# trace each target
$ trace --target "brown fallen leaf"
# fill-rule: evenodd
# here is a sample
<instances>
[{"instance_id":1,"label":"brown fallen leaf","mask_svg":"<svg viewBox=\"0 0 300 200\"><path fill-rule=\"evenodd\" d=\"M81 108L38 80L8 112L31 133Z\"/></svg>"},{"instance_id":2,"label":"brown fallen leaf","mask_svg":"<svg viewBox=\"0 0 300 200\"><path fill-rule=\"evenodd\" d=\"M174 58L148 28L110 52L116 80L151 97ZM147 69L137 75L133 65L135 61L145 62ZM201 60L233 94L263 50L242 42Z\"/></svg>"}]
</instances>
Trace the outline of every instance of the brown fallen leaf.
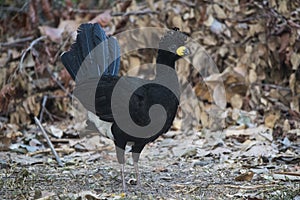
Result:
<instances>
[{"instance_id":1,"label":"brown fallen leaf","mask_svg":"<svg viewBox=\"0 0 300 200\"><path fill-rule=\"evenodd\" d=\"M235 176L235 181L251 181L254 175L254 173L252 172L247 172L245 173L244 173L236 177Z\"/></svg>"},{"instance_id":2,"label":"brown fallen leaf","mask_svg":"<svg viewBox=\"0 0 300 200\"><path fill-rule=\"evenodd\" d=\"M42 35L45 35L50 38L50 40L57 43L61 43L62 39L62 34L64 30L63 29L55 28L48 26L44 25L46 26L40 26L39 29Z\"/></svg>"},{"instance_id":3,"label":"brown fallen leaf","mask_svg":"<svg viewBox=\"0 0 300 200\"><path fill-rule=\"evenodd\" d=\"M290 39L290 33L287 32L287 33L282 34L280 40L281 38L281 45L279 50L277 51L280 53L284 51L287 47L289 45Z\"/></svg>"},{"instance_id":4,"label":"brown fallen leaf","mask_svg":"<svg viewBox=\"0 0 300 200\"><path fill-rule=\"evenodd\" d=\"M0 151L10 150L9 149L9 145L10 147L11 141L12 139L2 135L0 135Z\"/></svg>"},{"instance_id":5,"label":"brown fallen leaf","mask_svg":"<svg viewBox=\"0 0 300 200\"><path fill-rule=\"evenodd\" d=\"M230 102L233 108L241 109L243 105L243 100L241 96L242 95L236 94L235 94L230 98Z\"/></svg>"},{"instance_id":6,"label":"brown fallen leaf","mask_svg":"<svg viewBox=\"0 0 300 200\"><path fill-rule=\"evenodd\" d=\"M163 167L158 167L154 169L153 168L153 172L159 173L160 172L168 172L168 169Z\"/></svg>"},{"instance_id":7,"label":"brown fallen leaf","mask_svg":"<svg viewBox=\"0 0 300 200\"><path fill-rule=\"evenodd\" d=\"M278 111L271 111L265 114L265 118L264 123L265 121L265 126L269 128L273 128L274 127L276 122L280 119L280 112Z\"/></svg>"},{"instance_id":8,"label":"brown fallen leaf","mask_svg":"<svg viewBox=\"0 0 300 200\"><path fill-rule=\"evenodd\" d=\"M8 108L9 102L10 104L10 100L15 94L15 89L11 84L7 84L3 86L0 91L0 112L2 111L6 111Z\"/></svg>"},{"instance_id":9,"label":"brown fallen leaf","mask_svg":"<svg viewBox=\"0 0 300 200\"><path fill-rule=\"evenodd\" d=\"M103 27L107 26L111 20L112 18L110 12L110 10L105 11L104 13L102 13L91 20L89 23L98 23Z\"/></svg>"}]
</instances>

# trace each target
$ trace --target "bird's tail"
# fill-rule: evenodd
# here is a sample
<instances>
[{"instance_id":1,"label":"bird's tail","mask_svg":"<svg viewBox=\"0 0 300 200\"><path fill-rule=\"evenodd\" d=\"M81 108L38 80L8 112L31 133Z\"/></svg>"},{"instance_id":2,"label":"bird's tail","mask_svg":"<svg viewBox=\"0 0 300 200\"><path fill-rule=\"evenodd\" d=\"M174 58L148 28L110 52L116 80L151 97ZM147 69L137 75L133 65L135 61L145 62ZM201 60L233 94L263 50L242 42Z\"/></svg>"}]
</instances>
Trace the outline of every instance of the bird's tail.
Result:
<instances>
[{"instance_id":1,"label":"bird's tail","mask_svg":"<svg viewBox=\"0 0 300 200\"><path fill-rule=\"evenodd\" d=\"M118 42L114 37L108 37L105 32L99 24L83 24L79 26L77 38L75 43L71 46L71 50L62 54L61 58L62 62L71 76L76 82L80 82L92 78L98 78L105 74L106 75L117 75L119 71L120 65L120 50Z\"/></svg>"}]
</instances>

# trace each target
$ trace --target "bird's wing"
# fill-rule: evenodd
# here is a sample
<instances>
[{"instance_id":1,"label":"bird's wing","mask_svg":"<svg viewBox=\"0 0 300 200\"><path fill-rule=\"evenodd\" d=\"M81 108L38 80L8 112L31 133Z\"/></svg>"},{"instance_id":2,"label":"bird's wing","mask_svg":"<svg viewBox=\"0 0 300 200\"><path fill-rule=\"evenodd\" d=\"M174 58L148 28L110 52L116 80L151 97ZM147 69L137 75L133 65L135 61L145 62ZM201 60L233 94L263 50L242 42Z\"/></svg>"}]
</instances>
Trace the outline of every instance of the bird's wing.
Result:
<instances>
[{"instance_id":1,"label":"bird's wing","mask_svg":"<svg viewBox=\"0 0 300 200\"><path fill-rule=\"evenodd\" d=\"M113 116L111 107L111 103L112 95L114 88L120 77L116 76L110 76L104 75L100 80L98 83L97 90L95 96L95 107L96 113L100 118L101 119L106 121L113 122Z\"/></svg>"},{"instance_id":2,"label":"bird's wing","mask_svg":"<svg viewBox=\"0 0 300 200\"><path fill-rule=\"evenodd\" d=\"M138 86L142 85L143 80L138 78L132 77L123 77L124 84L119 84L116 86L117 83L120 79L120 77L112 76L108 76L104 75L98 83L97 90L95 97L96 114L103 120L108 121L114 121L112 110L112 102L114 102L114 106L117 111L124 108L123 106L127 104L130 111L131 116L136 123L141 126L147 125L150 121L148 111L149 106L148 99L149 95L146 88L142 86L138 87ZM112 100L112 94L115 90L118 100ZM131 94L129 103L127 101L127 97L133 90L135 91ZM136 87L139 89L134 90ZM124 117L130 117L129 115ZM118 87L117 89L114 87ZM117 108L120 106L121 108ZM116 98L116 96L113 97Z\"/></svg>"}]
</instances>

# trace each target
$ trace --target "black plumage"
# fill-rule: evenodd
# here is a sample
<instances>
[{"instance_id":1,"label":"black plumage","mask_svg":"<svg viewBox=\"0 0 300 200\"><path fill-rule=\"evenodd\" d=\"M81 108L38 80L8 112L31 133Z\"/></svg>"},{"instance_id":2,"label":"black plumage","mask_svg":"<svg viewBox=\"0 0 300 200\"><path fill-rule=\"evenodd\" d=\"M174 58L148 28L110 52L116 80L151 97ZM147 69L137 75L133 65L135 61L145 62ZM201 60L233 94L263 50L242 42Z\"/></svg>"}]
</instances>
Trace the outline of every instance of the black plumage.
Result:
<instances>
[{"instance_id":1,"label":"black plumage","mask_svg":"<svg viewBox=\"0 0 300 200\"><path fill-rule=\"evenodd\" d=\"M137 177L138 184L140 183L137 163L141 152L146 144L155 140L162 134L168 131L171 126L176 114L179 103L179 86L177 76L174 70L176 61L183 56L189 54L189 50L184 45L187 37L177 29L169 30L160 40L156 64L156 78L152 81L145 82L144 80L134 77L122 77L118 76L118 71L120 67L120 51L118 43L115 38L106 36L104 31L99 24L82 24L79 28L76 42L71 46L71 50L63 54L61 57L63 63L72 77L76 82L76 87L74 93L88 111L88 117L90 121L94 123L100 133L114 140L118 161L122 166L122 179L123 189L125 189L124 170L124 154L125 146L129 144L133 145L131 150ZM134 130L130 133L118 124L112 110L121 108L123 104L113 104L112 98L114 90L119 81L123 81L123 84L119 85L117 96L120 100L124 99L129 91L134 90L129 102L129 111L130 117L135 124L141 127L145 127L151 123L151 118L149 111L153 105L159 104L165 108L166 116L155 115L156 121L165 121L159 131L147 133L139 133ZM160 84L155 80L162 80L170 78L172 89Z\"/></svg>"}]
</instances>

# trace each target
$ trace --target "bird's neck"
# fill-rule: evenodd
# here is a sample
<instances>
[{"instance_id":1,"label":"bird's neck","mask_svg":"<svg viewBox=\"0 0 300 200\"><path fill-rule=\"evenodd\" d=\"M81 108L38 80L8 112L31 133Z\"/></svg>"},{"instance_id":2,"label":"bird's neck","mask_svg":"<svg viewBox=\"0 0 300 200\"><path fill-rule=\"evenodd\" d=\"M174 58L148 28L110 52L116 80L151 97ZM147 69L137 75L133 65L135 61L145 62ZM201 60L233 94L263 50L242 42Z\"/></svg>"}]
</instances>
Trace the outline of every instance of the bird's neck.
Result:
<instances>
[{"instance_id":1,"label":"bird's neck","mask_svg":"<svg viewBox=\"0 0 300 200\"><path fill-rule=\"evenodd\" d=\"M168 54L172 54L163 50L159 50L158 53L156 61L157 67L161 66L159 65L164 65L169 67L173 69L175 68L175 61L177 60L171 59L169 58L172 57Z\"/></svg>"},{"instance_id":2,"label":"bird's neck","mask_svg":"<svg viewBox=\"0 0 300 200\"><path fill-rule=\"evenodd\" d=\"M165 81L170 82L170 80L173 84L174 85L178 84L178 79L177 74L175 69L175 65L176 59L174 59L175 57L172 53L161 50L159 50L156 61L156 79L159 80L163 80L164 83Z\"/></svg>"}]
</instances>

